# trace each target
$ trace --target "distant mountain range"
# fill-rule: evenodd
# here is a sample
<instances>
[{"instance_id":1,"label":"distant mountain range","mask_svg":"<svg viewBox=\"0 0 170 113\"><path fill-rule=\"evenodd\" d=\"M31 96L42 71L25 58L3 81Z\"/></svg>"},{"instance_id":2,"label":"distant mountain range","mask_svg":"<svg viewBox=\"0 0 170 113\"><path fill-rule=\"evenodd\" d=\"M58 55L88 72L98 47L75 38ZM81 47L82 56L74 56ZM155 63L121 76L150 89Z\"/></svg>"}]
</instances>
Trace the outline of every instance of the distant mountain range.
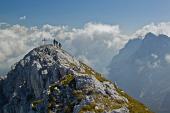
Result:
<instances>
[{"instance_id":1,"label":"distant mountain range","mask_svg":"<svg viewBox=\"0 0 170 113\"><path fill-rule=\"evenodd\" d=\"M119 54L113 57L111 64L109 66L110 69L109 74L110 79L117 82L117 84L131 95L141 101L148 105L151 109L157 113L170 113L170 59L170 37L169 37L165 35L158 35L158 36L151 33L149 33L142 39L135 39L131 40L126 44L124 48L120 50Z\"/></svg>"},{"instance_id":2,"label":"distant mountain range","mask_svg":"<svg viewBox=\"0 0 170 113\"><path fill-rule=\"evenodd\" d=\"M31 51L22 59L13 66L11 70L6 77L0 79L0 113L151 113L147 107L132 98L110 81L105 79L104 77L85 64L79 61L62 49L57 47L53 45L46 45L36 48Z\"/></svg>"}]
</instances>

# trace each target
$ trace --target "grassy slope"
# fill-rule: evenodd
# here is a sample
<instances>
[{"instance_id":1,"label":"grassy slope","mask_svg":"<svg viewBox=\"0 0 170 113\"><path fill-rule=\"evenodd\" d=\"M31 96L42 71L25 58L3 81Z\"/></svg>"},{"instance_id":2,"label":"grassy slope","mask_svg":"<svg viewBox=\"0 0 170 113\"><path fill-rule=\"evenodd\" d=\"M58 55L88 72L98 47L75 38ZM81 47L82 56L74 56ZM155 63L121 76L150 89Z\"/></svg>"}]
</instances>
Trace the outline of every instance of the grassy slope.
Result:
<instances>
[{"instance_id":1,"label":"grassy slope","mask_svg":"<svg viewBox=\"0 0 170 113\"><path fill-rule=\"evenodd\" d=\"M129 103L128 104L128 108L130 111L130 113L154 113L152 112L151 112L149 108L148 108L143 104L133 98L126 93L115 85L115 87L118 93L128 99ZM85 64L83 62L82 64L86 69L86 73L88 74L92 74L92 72L94 72L93 75L101 82L106 81L110 81L106 79L102 76L102 75L96 72L91 68Z\"/></svg>"},{"instance_id":2,"label":"grassy slope","mask_svg":"<svg viewBox=\"0 0 170 113\"><path fill-rule=\"evenodd\" d=\"M126 93L122 90L120 88L116 88L117 92L121 95L127 98L129 102L128 104L128 108L130 111L130 113L154 113L149 110L151 109L149 109L143 104L133 98Z\"/></svg>"}]
</instances>

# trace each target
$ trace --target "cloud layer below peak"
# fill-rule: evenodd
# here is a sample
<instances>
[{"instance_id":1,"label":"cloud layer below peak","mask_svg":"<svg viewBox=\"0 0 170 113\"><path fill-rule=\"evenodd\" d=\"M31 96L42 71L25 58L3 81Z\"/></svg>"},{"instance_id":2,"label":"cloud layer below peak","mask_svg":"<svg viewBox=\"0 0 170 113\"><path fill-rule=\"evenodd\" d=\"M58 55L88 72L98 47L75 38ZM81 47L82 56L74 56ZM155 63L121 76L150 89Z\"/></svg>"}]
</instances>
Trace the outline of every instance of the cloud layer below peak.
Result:
<instances>
[{"instance_id":1,"label":"cloud layer below peak","mask_svg":"<svg viewBox=\"0 0 170 113\"><path fill-rule=\"evenodd\" d=\"M4 23L0 25L0 65L0 74L2 74L8 70L11 64L12 64L18 60L23 57L23 55L33 48L38 46L42 44L42 39L47 38L50 44L54 38L62 43L63 47L68 51L74 55L79 59L83 61L93 67L100 72L107 73L107 67L111 60L114 55L118 53L118 52L127 42L130 39L136 38L140 36L144 36L147 32L152 32L156 34L164 34L170 36L170 31L167 30L170 29L170 22L165 23L155 24L153 23L145 26L134 33L129 35L122 34L120 29L118 25L112 25L97 23L89 23L85 24L82 28L71 28L67 26L54 26L46 24L40 27L35 26L33 27L27 27L20 25L11 25Z\"/></svg>"}]
</instances>

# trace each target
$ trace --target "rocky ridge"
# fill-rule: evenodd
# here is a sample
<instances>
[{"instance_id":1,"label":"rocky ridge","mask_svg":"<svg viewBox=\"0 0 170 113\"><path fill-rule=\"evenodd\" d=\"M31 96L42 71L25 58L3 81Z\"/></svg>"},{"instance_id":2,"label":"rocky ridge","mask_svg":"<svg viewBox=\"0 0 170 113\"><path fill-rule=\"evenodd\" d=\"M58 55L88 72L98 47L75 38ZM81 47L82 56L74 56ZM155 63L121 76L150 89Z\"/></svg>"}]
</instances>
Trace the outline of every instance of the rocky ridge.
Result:
<instances>
[{"instance_id":1,"label":"rocky ridge","mask_svg":"<svg viewBox=\"0 0 170 113\"><path fill-rule=\"evenodd\" d=\"M65 51L52 45L45 45L40 47L36 48L31 51L21 60L12 66L11 70L6 77L0 80L0 92L1 90L0 99L0 112L3 113L72 113L130 113L138 113L141 111L144 113L150 113L149 109L142 104L130 97L123 91L111 82L107 80L100 74L96 72L91 68L85 64L79 61L75 58Z\"/></svg>"}]
</instances>

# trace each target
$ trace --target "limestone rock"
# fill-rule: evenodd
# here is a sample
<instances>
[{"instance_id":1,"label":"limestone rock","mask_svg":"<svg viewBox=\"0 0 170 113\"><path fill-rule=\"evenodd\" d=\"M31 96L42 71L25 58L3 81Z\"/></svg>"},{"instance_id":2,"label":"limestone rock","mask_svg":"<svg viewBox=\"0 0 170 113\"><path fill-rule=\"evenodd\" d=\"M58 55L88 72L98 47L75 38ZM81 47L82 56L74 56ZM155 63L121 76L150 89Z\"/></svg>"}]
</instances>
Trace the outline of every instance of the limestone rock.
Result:
<instances>
[{"instance_id":1,"label":"limestone rock","mask_svg":"<svg viewBox=\"0 0 170 113\"><path fill-rule=\"evenodd\" d=\"M96 113L129 113L130 111L128 105L131 101L121 93L116 85L102 77L102 75L94 71L94 70L83 63L75 59L75 58L65 51L52 45L46 45L34 49L31 51L22 59L14 65L11 70L8 74L6 78L0 79L0 112L3 113L72 113Z\"/></svg>"}]
</instances>

